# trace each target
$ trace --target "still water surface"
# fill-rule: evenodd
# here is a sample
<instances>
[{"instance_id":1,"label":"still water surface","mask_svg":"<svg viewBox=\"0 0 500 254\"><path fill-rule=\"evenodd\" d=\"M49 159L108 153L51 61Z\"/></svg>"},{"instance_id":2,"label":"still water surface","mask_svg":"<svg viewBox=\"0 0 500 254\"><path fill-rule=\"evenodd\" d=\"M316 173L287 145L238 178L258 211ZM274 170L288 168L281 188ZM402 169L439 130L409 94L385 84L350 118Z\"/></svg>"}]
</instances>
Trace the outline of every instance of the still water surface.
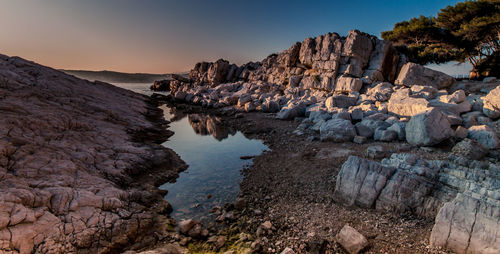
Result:
<instances>
[{"instance_id":1,"label":"still water surface","mask_svg":"<svg viewBox=\"0 0 500 254\"><path fill-rule=\"evenodd\" d=\"M209 210L216 205L222 206L226 203L234 202L239 190L239 184L242 180L241 169L252 164L252 160L242 160L240 156L247 156L258 155L269 148L260 141L246 138L241 132L237 132L226 126L215 116L196 114L181 116L171 114L166 106L162 106L167 120L175 119L170 125L170 129L176 133L163 145L178 153L190 167L182 173L175 183L167 183L160 187L169 190L166 198L171 204L174 210L171 216L176 219L196 218L206 222L210 219Z\"/></svg>"},{"instance_id":2,"label":"still water surface","mask_svg":"<svg viewBox=\"0 0 500 254\"><path fill-rule=\"evenodd\" d=\"M234 202L239 190L239 185L242 179L241 169L252 164L252 160L241 160L241 156L258 155L269 149L259 140L247 139L242 133L234 130L229 126L224 125L221 120L214 116L199 114L190 114L186 115L170 109L163 104L162 108L165 114L165 119L172 121L169 129L176 133L163 145L174 150L190 166L180 176L175 183L166 183L159 188L169 190L166 198L171 204L173 208L172 217L179 220L193 218L207 222L211 219L209 210L216 205L222 206L226 203ZM114 85L150 96L152 92L148 89L151 84L138 83L122 83Z\"/></svg>"}]
</instances>

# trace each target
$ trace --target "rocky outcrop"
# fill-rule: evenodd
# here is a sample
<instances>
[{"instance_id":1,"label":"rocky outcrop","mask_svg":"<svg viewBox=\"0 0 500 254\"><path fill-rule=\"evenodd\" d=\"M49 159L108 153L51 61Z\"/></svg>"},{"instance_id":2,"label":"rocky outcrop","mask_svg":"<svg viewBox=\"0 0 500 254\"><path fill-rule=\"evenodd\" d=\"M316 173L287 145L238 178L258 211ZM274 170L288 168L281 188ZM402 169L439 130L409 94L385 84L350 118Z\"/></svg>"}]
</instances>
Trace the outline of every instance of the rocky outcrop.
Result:
<instances>
[{"instance_id":1,"label":"rocky outcrop","mask_svg":"<svg viewBox=\"0 0 500 254\"><path fill-rule=\"evenodd\" d=\"M450 86L456 81L451 77L441 72L432 70L424 67L418 64L412 63L406 63L401 69L397 78L394 84L403 85L409 87L416 85L427 86L431 86L437 89L442 89Z\"/></svg>"},{"instance_id":2,"label":"rocky outcrop","mask_svg":"<svg viewBox=\"0 0 500 254\"><path fill-rule=\"evenodd\" d=\"M459 141L468 136L467 132L473 133L475 129L466 130L476 125L487 125L496 132L496 124L490 109L495 107L495 83L490 83L486 86L481 82L482 87L473 87L466 82L455 83L453 78L443 73L435 71L414 63L407 63L403 55L398 55L390 42L386 42L364 33L354 30L343 37L335 33L330 33L295 43L288 49L276 54L272 54L260 62L253 62L238 66L221 59L213 63L202 62L197 64L190 73L190 82L171 81L171 98L176 102L186 102L210 108L232 107L243 112L261 112L276 113L275 117L284 120L291 120L300 117L305 117L297 128L296 134L309 136L313 139L332 140L353 140L352 131L342 132L346 137L326 135L333 126L325 126L326 122L338 115L355 126L356 136L387 142L408 140L412 144L418 146L432 146L448 139ZM329 115L324 119L309 118L312 112ZM486 144L486 134L493 136L490 132L482 132L472 139L482 139ZM417 116L433 109L441 111L431 116ZM439 119L439 131L432 131L433 119ZM485 147L496 149L496 140ZM483 103L481 95L490 92ZM412 117L416 118L407 126Z\"/></svg>"},{"instance_id":3,"label":"rocky outcrop","mask_svg":"<svg viewBox=\"0 0 500 254\"><path fill-rule=\"evenodd\" d=\"M458 253L495 253L500 251L500 244L498 236L500 205L500 167L492 163L480 163L476 161L470 161L460 156L450 156L450 161L430 160L423 160L414 155L406 154L394 154L388 159L383 159L381 163L352 156L344 163L338 175L334 195L334 200L349 205L398 212L406 212L425 217L435 218L435 223L430 240L432 245L445 247Z\"/></svg>"},{"instance_id":4,"label":"rocky outcrop","mask_svg":"<svg viewBox=\"0 0 500 254\"><path fill-rule=\"evenodd\" d=\"M160 80L158 81L154 81L153 85L151 85L150 90L157 91L170 91L170 84L171 80Z\"/></svg>"},{"instance_id":5,"label":"rocky outcrop","mask_svg":"<svg viewBox=\"0 0 500 254\"><path fill-rule=\"evenodd\" d=\"M152 238L148 237L157 226L165 225L158 213L167 213L170 205L163 200L163 194L153 184L173 177L185 166L173 151L151 143L164 141L170 134L160 125L161 111L152 105L147 97L100 82L89 82L19 58L0 55L0 244L0 252L13 253L103 253L121 250L132 243L151 242ZM141 176L146 172L152 172L157 167L160 172L143 183Z\"/></svg>"}]
</instances>

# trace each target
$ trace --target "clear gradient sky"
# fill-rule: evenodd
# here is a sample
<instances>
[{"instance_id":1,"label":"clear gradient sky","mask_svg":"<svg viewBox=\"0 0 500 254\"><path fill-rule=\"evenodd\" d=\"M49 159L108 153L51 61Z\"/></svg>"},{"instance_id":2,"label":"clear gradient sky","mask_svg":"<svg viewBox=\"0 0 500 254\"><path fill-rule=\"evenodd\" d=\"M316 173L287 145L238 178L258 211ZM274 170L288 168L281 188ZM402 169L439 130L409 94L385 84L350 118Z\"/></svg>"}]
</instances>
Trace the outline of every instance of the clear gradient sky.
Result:
<instances>
[{"instance_id":1,"label":"clear gradient sky","mask_svg":"<svg viewBox=\"0 0 500 254\"><path fill-rule=\"evenodd\" d=\"M381 31L390 30L396 22L420 15L433 16L442 8L460 2L455 0L378 0L319 1L225 0L173 0L167 1L141 0L0 0L0 54L20 56L55 68L97 70L109 70L130 72L164 73L186 71L202 60L209 61L224 58L239 64L250 61L259 61L271 53L278 52L307 37L332 32L346 35L349 30L356 29L379 36Z\"/></svg>"}]
</instances>

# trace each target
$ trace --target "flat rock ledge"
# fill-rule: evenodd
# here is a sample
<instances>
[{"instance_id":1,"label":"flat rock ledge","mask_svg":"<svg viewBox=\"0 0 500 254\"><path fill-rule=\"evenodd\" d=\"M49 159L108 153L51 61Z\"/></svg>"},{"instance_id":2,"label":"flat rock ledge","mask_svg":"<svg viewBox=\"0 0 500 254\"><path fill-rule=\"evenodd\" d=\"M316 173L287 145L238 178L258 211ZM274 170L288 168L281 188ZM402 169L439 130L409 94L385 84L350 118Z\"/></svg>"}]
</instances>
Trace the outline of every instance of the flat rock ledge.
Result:
<instances>
[{"instance_id":1,"label":"flat rock ledge","mask_svg":"<svg viewBox=\"0 0 500 254\"><path fill-rule=\"evenodd\" d=\"M456 253L500 253L500 166L496 164L477 161L468 161L461 157L450 155L449 161L435 160L423 160L414 155L404 154L393 154L390 158L384 159L380 163L355 156L351 156L343 165L338 175L334 195L334 200L347 205L404 213L408 213L422 217L435 218L435 222L430 238L431 245L444 247Z\"/></svg>"},{"instance_id":2,"label":"flat rock ledge","mask_svg":"<svg viewBox=\"0 0 500 254\"><path fill-rule=\"evenodd\" d=\"M155 143L165 141L169 134L166 130L166 122L162 120L162 113L147 97L104 83L86 81L17 57L0 56L0 253L98 253L116 252L144 242L152 243L151 233L159 223L159 213L168 213L169 205L163 198L164 194L155 187L159 182L175 178L185 165L175 153ZM155 169L155 176L144 177Z\"/></svg>"}]
</instances>

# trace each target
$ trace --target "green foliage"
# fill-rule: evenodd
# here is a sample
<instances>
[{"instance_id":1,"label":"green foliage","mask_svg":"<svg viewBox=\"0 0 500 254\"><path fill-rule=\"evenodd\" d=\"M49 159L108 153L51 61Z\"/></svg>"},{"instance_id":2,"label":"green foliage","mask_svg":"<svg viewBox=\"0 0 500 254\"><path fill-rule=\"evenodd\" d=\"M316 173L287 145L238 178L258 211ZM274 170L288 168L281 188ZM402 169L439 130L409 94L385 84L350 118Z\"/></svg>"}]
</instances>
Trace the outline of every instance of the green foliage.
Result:
<instances>
[{"instance_id":1,"label":"green foliage","mask_svg":"<svg viewBox=\"0 0 500 254\"><path fill-rule=\"evenodd\" d=\"M457 61L461 62L468 61L474 66L480 63L488 62L495 53L500 47L500 0L480 0L478 1L468 1L456 4L455 6L449 6L441 10L436 17L429 17L421 16L417 18L413 18L408 21L397 22L392 31L385 31L381 33L383 39L393 41L397 48L408 56L411 61L417 62L422 64L431 63L441 63L451 61Z\"/></svg>"}]
</instances>

